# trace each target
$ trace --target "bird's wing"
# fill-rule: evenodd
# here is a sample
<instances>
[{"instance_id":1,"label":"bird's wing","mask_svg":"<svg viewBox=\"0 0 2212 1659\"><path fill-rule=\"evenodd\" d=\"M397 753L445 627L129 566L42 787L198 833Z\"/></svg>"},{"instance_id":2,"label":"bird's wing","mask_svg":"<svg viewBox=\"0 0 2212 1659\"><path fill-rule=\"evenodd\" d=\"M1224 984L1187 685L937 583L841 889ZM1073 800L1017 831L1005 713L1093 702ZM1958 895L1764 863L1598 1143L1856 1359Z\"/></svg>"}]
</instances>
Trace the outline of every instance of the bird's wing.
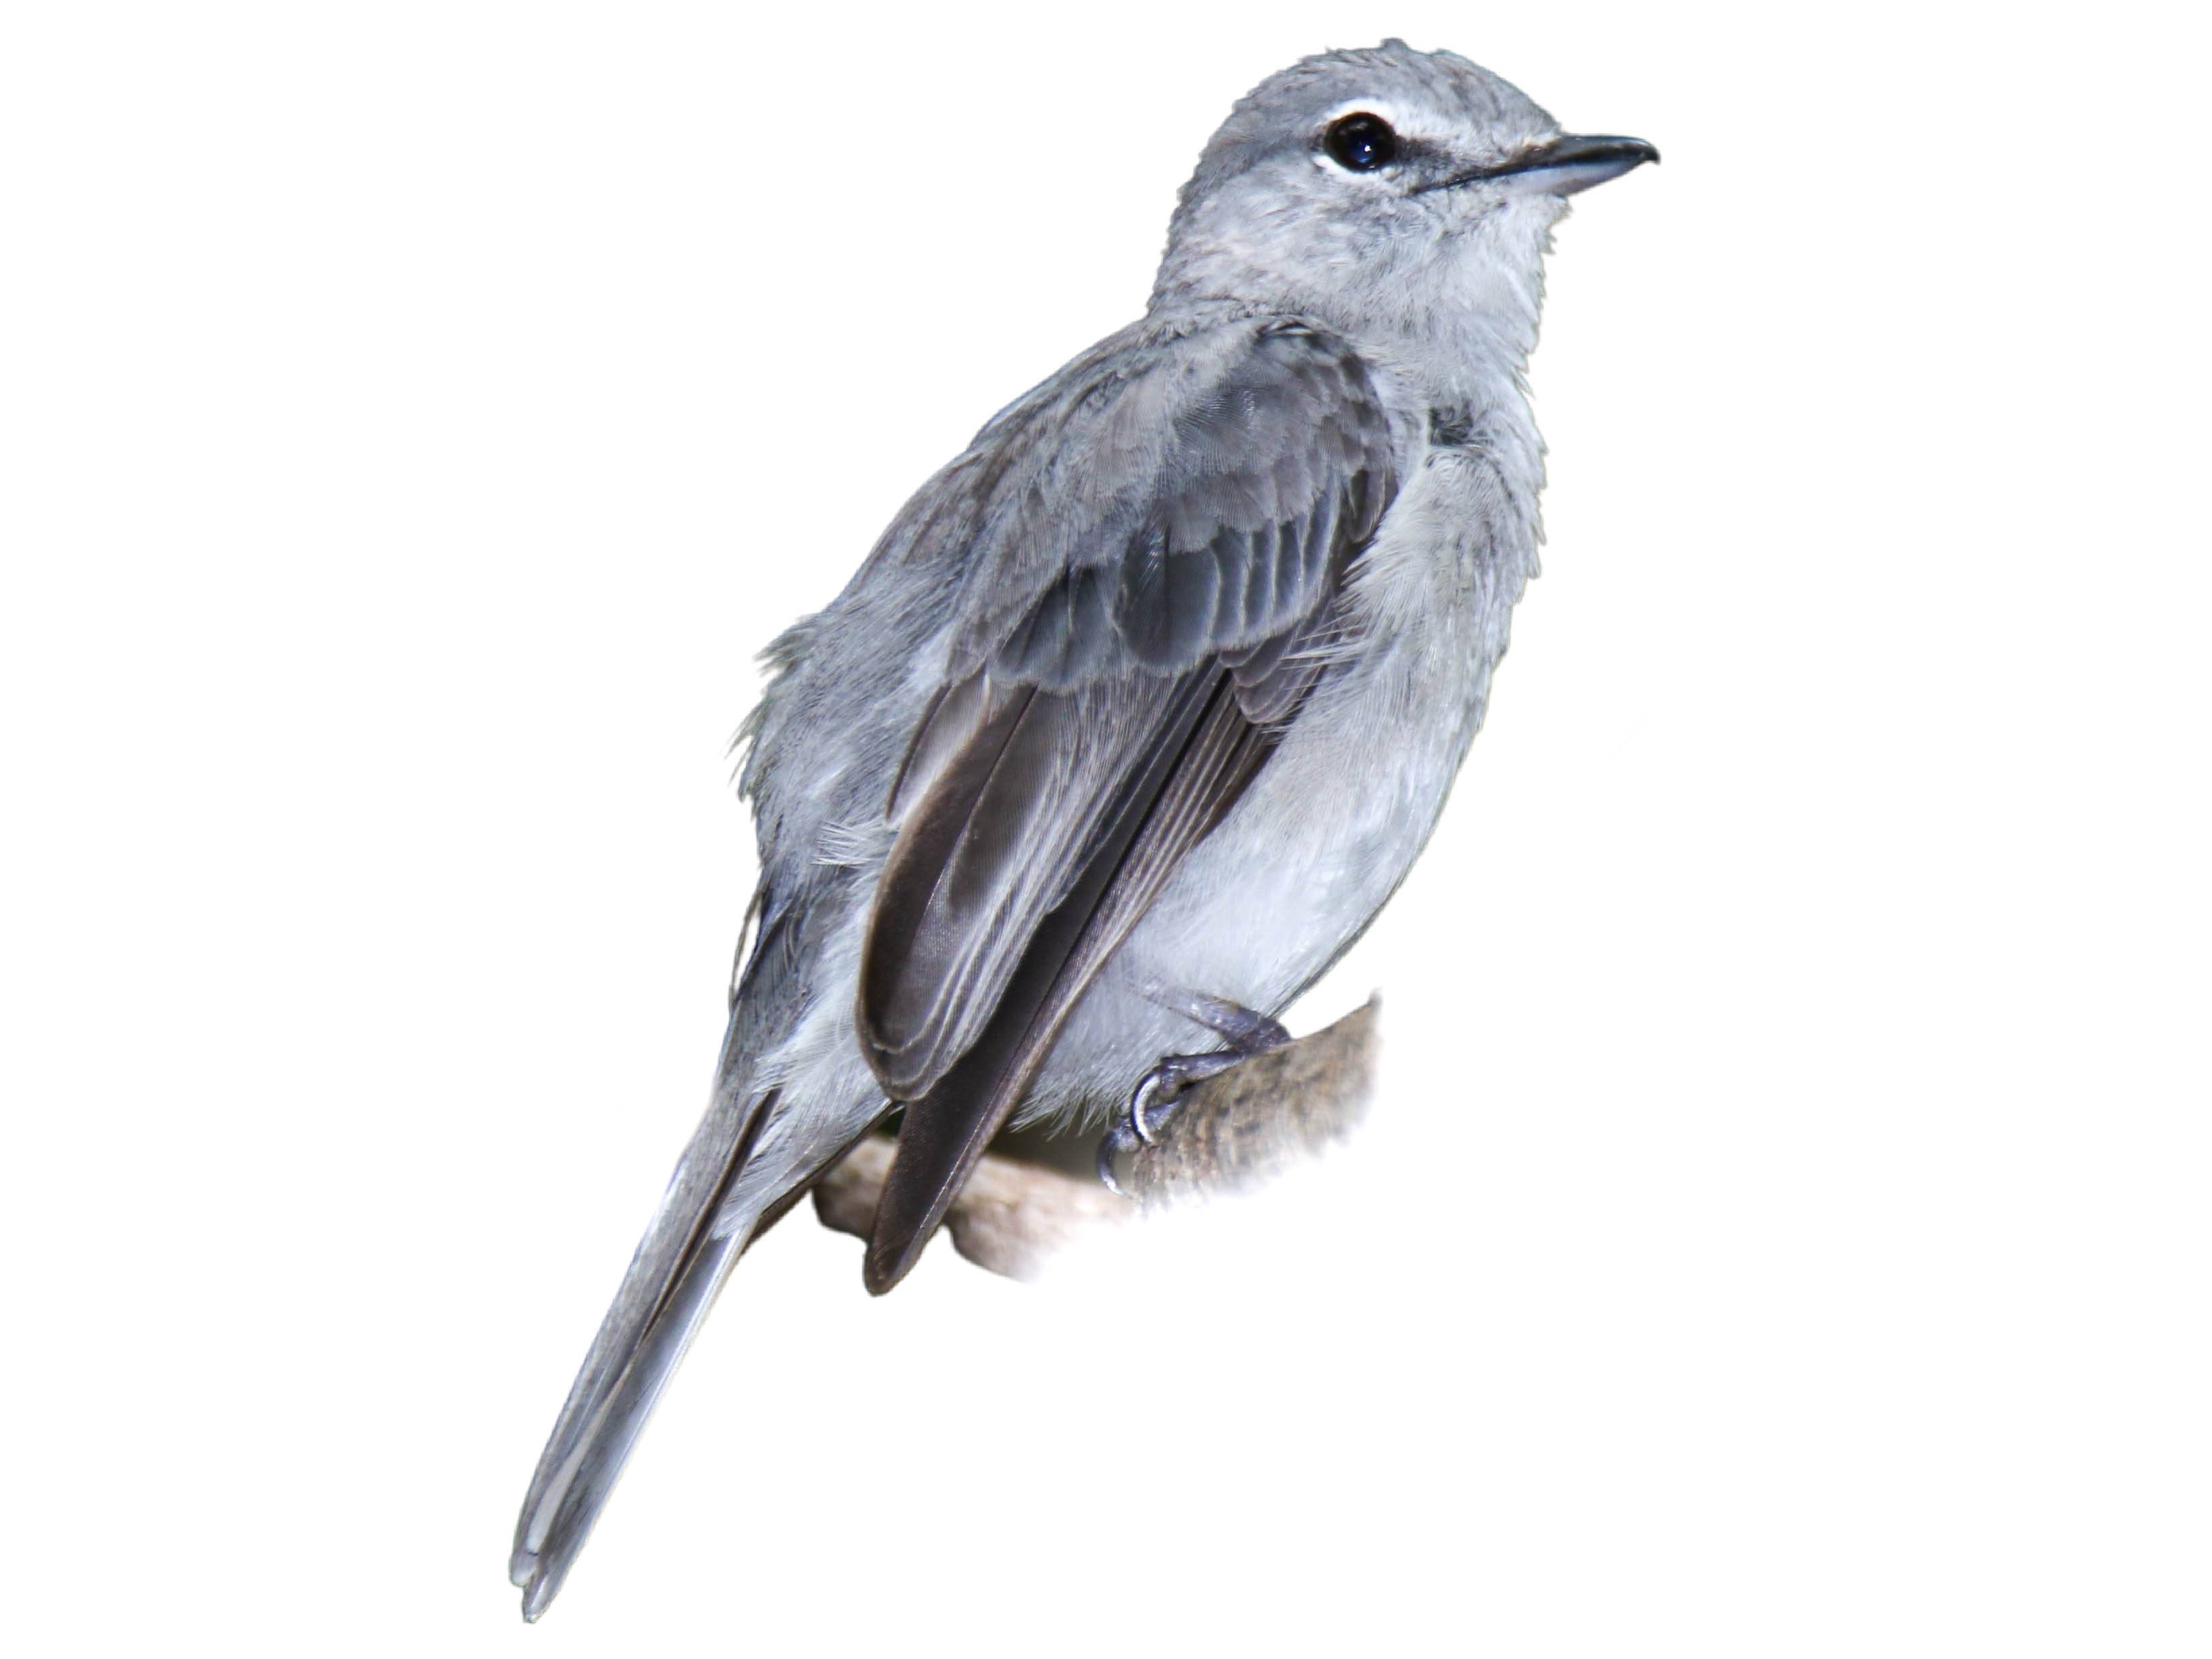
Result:
<instances>
[{"instance_id":1,"label":"bird's wing","mask_svg":"<svg viewBox=\"0 0 2212 1659\"><path fill-rule=\"evenodd\" d=\"M979 1155L1026 1089L1080 996L1187 854L1231 807L1304 701L1342 627L1342 584L1395 491L1389 423L1363 362L1345 342L1312 325L1250 322L1114 362L1022 416L945 527L967 538L967 579L947 672L886 804L899 830L876 892L861 966L857 1012L861 1045L890 1097L905 1105L898 1153L870 1242L868 1284L885 1290L909 1268Z\"/></svg>"}]
</instances>

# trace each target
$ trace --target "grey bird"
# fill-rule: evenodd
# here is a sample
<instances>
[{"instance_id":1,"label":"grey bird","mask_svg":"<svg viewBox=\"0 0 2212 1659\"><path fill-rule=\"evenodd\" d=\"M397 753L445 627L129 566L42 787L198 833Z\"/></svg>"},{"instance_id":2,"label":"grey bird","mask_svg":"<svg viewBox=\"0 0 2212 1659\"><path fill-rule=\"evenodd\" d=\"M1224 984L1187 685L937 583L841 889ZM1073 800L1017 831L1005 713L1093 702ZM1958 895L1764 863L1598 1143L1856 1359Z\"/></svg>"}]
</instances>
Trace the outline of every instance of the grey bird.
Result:
<instances>
[{"instance_id":1,"label":"grey bird","mask_svg":"<svg viewBox=\"0 0 2212 1659\"><path fill-rule=\"evenodd\" d=\"M899 1111L898 1150L865 1257L866 1288L880 1294L908 1272L989 1141L1007 1124L1109 1127L1109 1146L1146 1133L1181 1082L1284 1038L1275 1018L1364 931L1425 846L1482 716L1514 605L1536 568L1543 449L1524 393L1551 233L1571 195L1657 157L1642 140L1571 136L1519 90L1462 58L1391 42L1305 58L1245 96L1209 143L1179 199L1147 313L1004 410L907 504L840 596L769 647L770 684L741 732L761 871L711 1097L560 1413L521 1510L510 1569L533 1620L555 1596L660 1395L741 1252L871 1127Z\"/></svg>"}]
</instances>

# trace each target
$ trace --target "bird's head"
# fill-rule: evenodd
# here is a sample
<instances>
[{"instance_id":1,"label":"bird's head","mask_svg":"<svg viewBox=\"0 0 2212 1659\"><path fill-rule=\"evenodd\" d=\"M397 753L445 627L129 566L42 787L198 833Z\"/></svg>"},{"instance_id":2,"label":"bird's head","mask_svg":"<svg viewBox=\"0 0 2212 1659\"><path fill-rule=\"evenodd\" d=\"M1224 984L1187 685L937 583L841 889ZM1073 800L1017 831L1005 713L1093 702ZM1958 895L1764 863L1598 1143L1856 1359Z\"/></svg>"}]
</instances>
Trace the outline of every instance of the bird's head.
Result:
<instances>
[{"instance_id":1,"label":"bird's head","mask_svg":"<svg viewBox=\"0 0 2212 1659\"><path fill-rule=\"evenodd\" d=\"M1288 306L1348 328L1412 330L1470 322L1532 345L1548 234L1573 194L1658 157L1642 139L1572 136L1516 87L1455 53L1417 52L1395 39L1377 48L1331 52L1308 58L1267 80L1242 100L1211 140L1178 202L1152 303L1215 298Z\"/></svg>"}]
</instances>

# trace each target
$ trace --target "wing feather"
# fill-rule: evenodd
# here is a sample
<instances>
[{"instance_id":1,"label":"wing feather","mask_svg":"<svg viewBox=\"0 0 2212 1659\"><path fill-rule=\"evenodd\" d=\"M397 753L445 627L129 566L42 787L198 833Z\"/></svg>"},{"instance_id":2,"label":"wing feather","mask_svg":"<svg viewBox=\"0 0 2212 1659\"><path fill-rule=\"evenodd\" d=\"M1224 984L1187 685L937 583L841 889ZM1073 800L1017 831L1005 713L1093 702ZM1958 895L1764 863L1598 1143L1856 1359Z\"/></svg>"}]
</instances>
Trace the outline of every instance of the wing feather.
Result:
<instances>
[{"instance_id":1,"label":"wing feather","mask_svg":"<svg viewBox=\"0 0 2212 1659\"><path fill-rule=\"evenodd\" d=\"M1209 345L1202 374L1170 354L1030 416L1064 428L1050 443L1028 429L1002 440L1034 464L978 470L998 495L945 516L980 535L946 685L933 702L891 797L897 836L881 878L864 949L856 1012L862 1047L890 1097L907 1105L900 1150L871 1248L870 1285L884 1289L909 1266L982 1147L1020 1098L1080 996L1188 852L1233 805L1326 665L1319 645L1342 626L1343 583L1394 489L1389 426L1364 364L1344 342L1309 325L1264 323Z\"/></svg>"}]
</instances>

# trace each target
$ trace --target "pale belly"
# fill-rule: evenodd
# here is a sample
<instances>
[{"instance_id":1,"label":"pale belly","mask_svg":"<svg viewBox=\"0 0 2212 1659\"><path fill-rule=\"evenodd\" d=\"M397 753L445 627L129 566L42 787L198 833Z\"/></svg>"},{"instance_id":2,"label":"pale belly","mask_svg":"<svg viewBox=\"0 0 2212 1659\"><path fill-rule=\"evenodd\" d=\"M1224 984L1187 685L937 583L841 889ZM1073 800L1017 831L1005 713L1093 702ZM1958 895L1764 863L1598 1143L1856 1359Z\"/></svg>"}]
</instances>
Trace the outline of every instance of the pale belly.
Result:
<instances>
[{"instance_id":1,"label":"pale belly","mask_svg":"<svg viewBox=\"0 0 2212 1659\"><path fill-rule=\"evenodd\" d=\"M1102 1119L1162 1054L1215 1048L1218 1040L1146 994L1158 987L1198 992L1279 1014L1349 947L1395 891L1431 835L1485 708L1492 670L1505 647L1510 611L1534 567L1533 545L1492 534L1498 504L1489 469L1446 458L1425 470L1366 556L1354 592L1365 631L1358 651L1330 672L1234 810L1188 860L1075 1012L1019 1116L1024 1122L1075 1115Z\"/></svg>"}]
</instances>

